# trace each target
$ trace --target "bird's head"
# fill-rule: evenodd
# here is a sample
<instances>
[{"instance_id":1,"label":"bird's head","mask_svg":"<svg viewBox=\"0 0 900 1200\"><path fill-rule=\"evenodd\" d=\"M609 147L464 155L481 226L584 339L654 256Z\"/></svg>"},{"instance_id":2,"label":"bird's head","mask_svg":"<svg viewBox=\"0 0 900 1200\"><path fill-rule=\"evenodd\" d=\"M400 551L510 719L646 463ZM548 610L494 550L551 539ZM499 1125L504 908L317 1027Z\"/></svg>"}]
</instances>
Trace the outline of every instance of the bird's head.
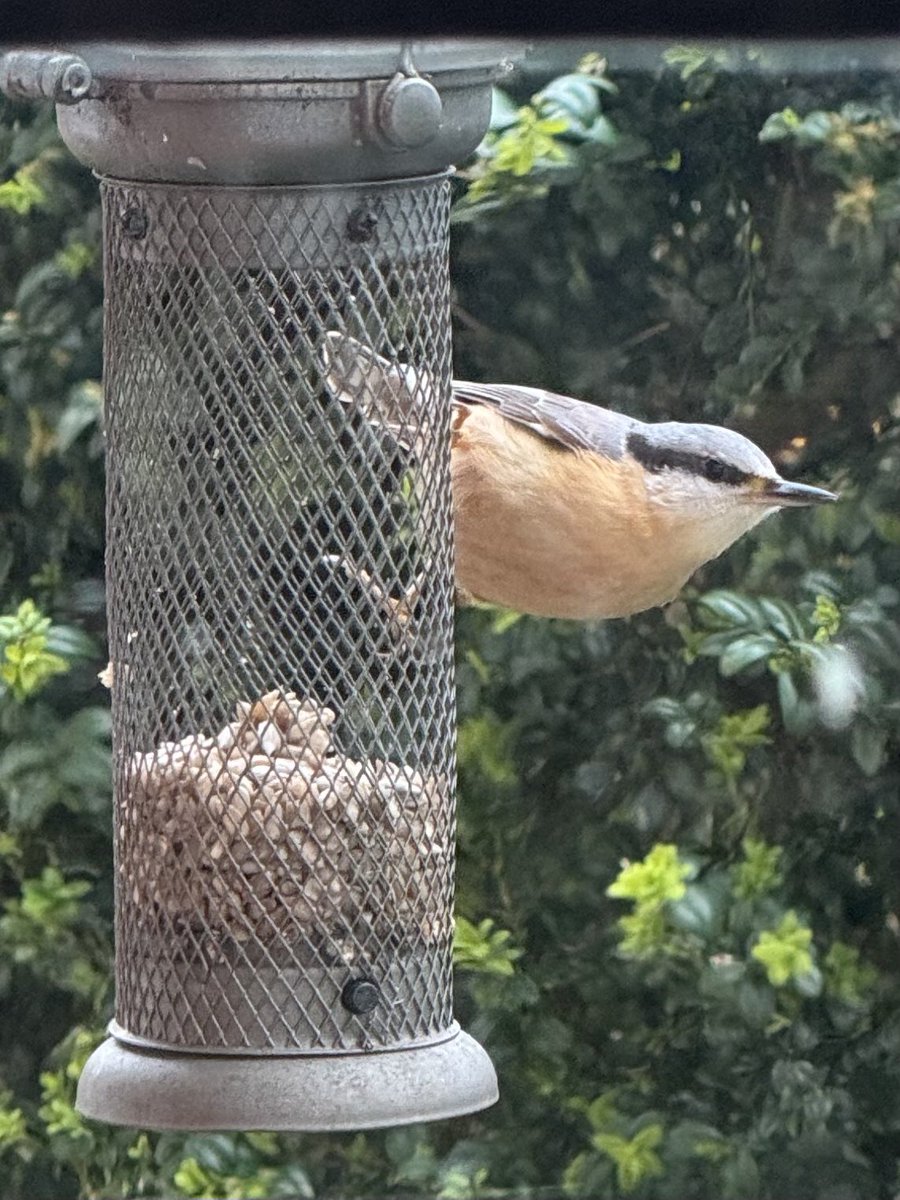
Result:
<instances>
[{"instance_id":1,"label":"bird's head","mask_svg":"<svg viewBox=\"0 0 900 1200\"><path fill-rule=\"evenodd\" d=\"M824 489L783 479L769 458L750 439L725 428L710 425L670 422L635 425L626 438L627 453L643 468L648 498L680 526L695 527L708 557L713 557L768 515L783 507L806 506L836 501L837 495Z\"/></svg>"}]
</instances>

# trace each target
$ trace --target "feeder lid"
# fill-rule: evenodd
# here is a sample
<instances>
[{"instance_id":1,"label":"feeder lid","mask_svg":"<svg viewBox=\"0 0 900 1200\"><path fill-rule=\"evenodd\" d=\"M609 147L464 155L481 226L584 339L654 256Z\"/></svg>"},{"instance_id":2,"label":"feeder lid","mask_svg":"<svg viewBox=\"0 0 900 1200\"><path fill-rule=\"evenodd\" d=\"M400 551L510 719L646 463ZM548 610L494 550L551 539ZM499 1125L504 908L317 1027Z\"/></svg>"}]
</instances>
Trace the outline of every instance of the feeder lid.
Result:
<instances>
[{"instance_id":1,"label":"feeder lid","mask_svg":"<svg viewBox=\"0 0 900 1200\"><path fill-rule=\"evenodd\" d=\"M507 73L528 46L490 39L378 40L334 40L288 41L83 42L60 50L12 50L0 59L0 89L15 97L51 98L57 102L60 133L74 155L101 175L138 181L252 186L353 183L437 174L469 157L488 127L492 84Z\"/></svg>"},{"instance_id":2,"label":"feeder lid","mask_svg":"<svg viewBox=\"0 0 900 1200\"><path fill-rule=\"evenodd\" d=\"M459 71L485 73L492 79L504 75L527 50L527 44L494 39L434 39L403 42L396 40L330 40L296 41L283 39L268 41L186 41L166 43L142 42L87 42L66 47L86 61L95 79L148 83L191 83L304 82L391 78L401 67L404 54L418 73L440 75Z\"/></svg>"}]
</instances>

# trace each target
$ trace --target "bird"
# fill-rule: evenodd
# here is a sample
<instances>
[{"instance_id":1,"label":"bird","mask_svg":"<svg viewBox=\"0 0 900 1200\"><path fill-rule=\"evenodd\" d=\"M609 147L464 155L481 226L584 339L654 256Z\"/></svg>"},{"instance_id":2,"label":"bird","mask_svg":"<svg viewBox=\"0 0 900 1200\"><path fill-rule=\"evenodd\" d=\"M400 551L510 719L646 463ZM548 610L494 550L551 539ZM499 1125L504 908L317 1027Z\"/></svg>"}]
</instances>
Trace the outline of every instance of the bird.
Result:
<instances>
[{"instance_id":1,"label":"bird","mask_svg":"<svg viewBox=\"0 0 900 1200\"><path fill-rule=\"evenodd\" d=\"M717 425L671 421L651 423L574 398L527 386L453 380L451 390L450 459L457 601L488 604L532 615L585 621L626 617L670 603L700 566L722 554L736 540L779 509L831 503L839 498L833 491L782 478L767 455L746 436ZM427 369L386 358L344 332L327 331L317 354L328 390L347 406L357 406L369 422L386 430L423 463L425 440L434 424L435 378Z\"/></svg>"}]
</instances>

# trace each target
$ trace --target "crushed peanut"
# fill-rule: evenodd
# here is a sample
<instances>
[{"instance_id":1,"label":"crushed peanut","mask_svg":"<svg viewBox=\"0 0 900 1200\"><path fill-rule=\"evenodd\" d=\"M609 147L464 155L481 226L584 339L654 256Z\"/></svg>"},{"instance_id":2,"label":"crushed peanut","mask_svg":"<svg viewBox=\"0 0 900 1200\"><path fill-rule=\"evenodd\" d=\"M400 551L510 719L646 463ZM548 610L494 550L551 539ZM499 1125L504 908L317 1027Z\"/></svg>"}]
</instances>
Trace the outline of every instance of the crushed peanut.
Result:
<instances>
[{"instance_id":1,"label":"crushed peanut","mask_svg":"<svg viewBox=\"0 0 900 1200\"><path fill-rule=\"evenodd\" d=\"M377 759L359 762L334 752L331 733L335 712L277 689L252 702L237 702L234 719L213 736L191 735L132 757L127 788L129 812L119 823L119 872L140 919L158 920L163 912L174 933L208 951L228 941L284 945L304 941L318 952L327 949L351 962L361 943L403 938L432 942L449 935L450 928L437 881L446 877L449 831L435 816L443 811L435 780L405 766Z\"/></svg>"}]
</instances>

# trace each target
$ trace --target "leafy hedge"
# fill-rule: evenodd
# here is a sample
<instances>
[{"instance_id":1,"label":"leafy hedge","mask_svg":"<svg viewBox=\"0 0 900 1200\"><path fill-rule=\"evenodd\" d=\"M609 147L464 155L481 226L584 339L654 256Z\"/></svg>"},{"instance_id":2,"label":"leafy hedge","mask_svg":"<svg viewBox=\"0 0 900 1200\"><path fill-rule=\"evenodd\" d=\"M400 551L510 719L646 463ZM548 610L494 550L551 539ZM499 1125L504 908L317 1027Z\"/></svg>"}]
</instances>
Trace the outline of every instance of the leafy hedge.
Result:
<instances>
[{"instance_id":1,"label":"leafy hedge","mask_svg":"<svg viewBox=\"0 0 900 1200\"><path fill-rule=\"evenodd\" d=\"M823 511L781 513L702 571L668 610L592 627L472 610L459 617L460 817L458 1015L490 1050L501 1076L501 1104L467 1120L356 1136L153 1135L86 1124L72 1109L75 1080L109 1013L111 954L108 717L97 675L103 652L99 225L94 181L61 150L48 111L0 104L0 796L0 997L0 1177L6 1197L511 1195L757 1198L886 1198L896 1192L900 1151L898 736L900 524L900 131L898 82L873 72L808 78L766 74L764 51L736 63L694 48L673 48L656 72L619 73L595 54L537 95L497 96L493 130L458 186L454 268L457 374L549 386L641 415L730 422L757 439L790 474L839 487L843 503Z\"/></svg>"}]
</instances>

